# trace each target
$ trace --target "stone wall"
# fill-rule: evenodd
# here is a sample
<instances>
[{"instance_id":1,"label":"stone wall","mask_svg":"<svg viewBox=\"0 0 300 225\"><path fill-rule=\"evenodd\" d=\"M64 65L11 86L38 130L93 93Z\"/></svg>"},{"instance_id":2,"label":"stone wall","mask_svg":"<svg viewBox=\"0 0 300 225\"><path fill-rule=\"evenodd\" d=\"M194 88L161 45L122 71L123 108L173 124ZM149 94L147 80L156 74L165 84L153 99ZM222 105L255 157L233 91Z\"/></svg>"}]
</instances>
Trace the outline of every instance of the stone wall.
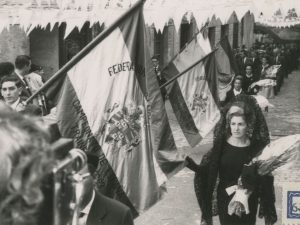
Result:
<instances>
[{"instance_id":1,"label":"stone wall","mask_svg":"<svg viewBox=\"0 0 300 225\"><path fill-rule=\"evenodd\" d=\"M19 25L13 25L15 26L10 26L9 31L5 28L0 34L0 62L10 62L14 63L17 55L30 55L30 43L29 38L23 30L24 29L20 29Z\"/></svg>"},{"instance_id":2,"label":"stone wall","mask_svg":"<svg viewBox=\"0 0 300 225\"><path fill-rule=\"evenodd\" d=\"M59 30L57 24L51 32L49 26L45 30L38 28L34 29L30 34L30 54L32 59L32 63L36 64L43 67L44 71L43 76L45 80L49 79L54 73L58 71L59 67Z\"/></svg>"}]
</instances>

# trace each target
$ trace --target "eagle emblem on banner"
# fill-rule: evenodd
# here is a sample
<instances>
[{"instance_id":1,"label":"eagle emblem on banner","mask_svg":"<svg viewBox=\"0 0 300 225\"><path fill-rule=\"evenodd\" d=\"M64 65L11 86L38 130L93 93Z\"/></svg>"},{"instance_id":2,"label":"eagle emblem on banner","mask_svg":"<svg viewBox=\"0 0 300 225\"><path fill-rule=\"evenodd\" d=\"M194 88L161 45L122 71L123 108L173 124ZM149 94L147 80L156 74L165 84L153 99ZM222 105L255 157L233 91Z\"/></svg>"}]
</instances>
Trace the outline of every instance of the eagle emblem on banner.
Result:
<instances>
[{"instance_id":1,"label":"eagle emblem on banner","mask_svg":"<svg viewBox=\"0 0 300 225\"><path fill-rule=\"evenodd\" d=\"M196 93L193 97L193 101L189 105L190 110L194 111L198 111L201 114L206 112L206 109L209 103L208 97L206 93L204 92L200 93L202 94L198 94Z\"/></svg>"},{"instance_id":2,"label":"eagle emblem on banner","mask_svg":"<svg viewBox=\"0 0 300 225\"><path fill-rule=\"evenodd\" d=\"M125 147L125 155L127 155L132 151L134 147L138 146L141 141L140 136L141 125L143 120L144 115L143 110L143 106L137 106L135 102L132 99L127 105L127 107L122 107L116 102L112 108L113 109L108 109L106 115L106 123L104 129L106 130L105 135L105 143L109 144L109 148L114 154L118 151L123 147Z\"/></svg>"}]
</instances>

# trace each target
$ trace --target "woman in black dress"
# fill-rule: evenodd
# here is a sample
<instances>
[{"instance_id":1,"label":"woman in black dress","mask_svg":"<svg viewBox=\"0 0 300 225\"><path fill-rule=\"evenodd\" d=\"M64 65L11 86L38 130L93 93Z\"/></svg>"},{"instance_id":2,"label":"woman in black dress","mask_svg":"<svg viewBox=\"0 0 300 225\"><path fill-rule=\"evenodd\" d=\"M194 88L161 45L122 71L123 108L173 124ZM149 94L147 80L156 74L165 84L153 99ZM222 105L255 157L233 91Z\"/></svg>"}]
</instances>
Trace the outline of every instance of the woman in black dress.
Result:
<instances>
[{"instance_id":1,"label":"woman in black dress","mask_svg":"<svg viewBox=\"0 0 300 225\"><path fill-rule=\"evenodd\" d=\"M228 205L234 194L228 195L225 189L237 184L238 180L242 175L244 164L247 164L270 142L268 128L265 119L261 110L255 99L251 96L240 94L235 97L225 106L220 120L216 126L214 132L214 139L213 148L204 155L194 179L196 196L202 212L202 220L203 224L212 224L212 217L218 215L220 220L221 225L255 225L257 212L259 210L259 218L264 217L266 225L274 224L277 220L275 205L274 180L273 176L247 176L248 185L253 186L253 191L248 200L250 214L243 213L240 217L234 214L229 216L228 211ZM258 210L258 202L261 203Z\"/></svg>"},{"instance_id":2,"label":"woman in black dress","mask_svg":"<svg viewBox=\"0 0 300 225\"><path fill-rule=\"evenodd\" d=\"M244 164L249 164L252 158L251 151L250 140L247 135L249 122L246 122L246 119L243 108L238 105L235 105L231 107L227 113L227 119L229 124L230 130L232 135L227 139L224 145L220 163L219 168L219 175L220 181L217 190L217 201L219 212L219 217L221 225L248 224L255 224L257 210L258 200L255 192L250 195L249 202L249 207L250 213L246 215L244 214L239 218L236 214L230 215L228 213L228 205L235 193L228 195L226 191L226 188L236 185L238 180L241 176L243 170Z\"/></svg>"}]
</instances>

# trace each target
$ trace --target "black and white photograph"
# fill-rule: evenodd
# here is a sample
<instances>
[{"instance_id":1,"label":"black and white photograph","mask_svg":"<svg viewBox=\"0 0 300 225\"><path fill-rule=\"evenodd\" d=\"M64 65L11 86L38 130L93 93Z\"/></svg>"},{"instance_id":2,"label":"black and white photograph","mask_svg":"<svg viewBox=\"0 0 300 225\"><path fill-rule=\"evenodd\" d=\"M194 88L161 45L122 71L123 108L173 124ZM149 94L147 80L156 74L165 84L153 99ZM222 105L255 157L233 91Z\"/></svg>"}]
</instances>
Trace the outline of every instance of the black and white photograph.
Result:
<instances>
[{"instance_id":1,"label":"black and white photograph","mask_svg":"<svg viewBox=\"0 0 300 225\"><path fill-rule=\"evenodd\" d=\"M292 225L300 225L300 0L0 0L0 225Z\"/></svg>"}]
</instances>

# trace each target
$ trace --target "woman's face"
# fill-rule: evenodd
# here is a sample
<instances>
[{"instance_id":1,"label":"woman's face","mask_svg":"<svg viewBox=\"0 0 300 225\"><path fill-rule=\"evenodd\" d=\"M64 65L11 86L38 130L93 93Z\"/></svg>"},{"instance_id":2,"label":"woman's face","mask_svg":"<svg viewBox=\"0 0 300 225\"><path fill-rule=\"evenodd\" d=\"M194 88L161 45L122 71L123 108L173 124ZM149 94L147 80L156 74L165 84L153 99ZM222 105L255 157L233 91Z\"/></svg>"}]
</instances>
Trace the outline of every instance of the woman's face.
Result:
<instances>
[{"instance_id":1,"label":"woman's face","mask_svg":"<svg viewBox=\"0 0 300 225\"><path fill-rule=\"evenodd\" d=\"M249 66L247 66L246 69L246 73L247 75L251 75L252 73L252 68Z\"/></svg>"},{"instance_id":2,"label":"woman's face","mask_svg":"<svg viewBox=\"0 0 300 225\"><path fill-rule=\"evenodd\" d=\"M262 63L263 65L267 64L267 62L266 58L262 58Z\"/></svg>"},{"instance_id":3,"label":"woman's face","mask_svg":"<svg viewBox=\"0 0 300 225\"><path fill-rule=\"evenodd\" d=\"M234 83L234 86L235 90L240 91L240 90L242 86L242 84L240 80L236 79Z\"/></svg>"},{"instance_id":4,"label":"woman's face","mask_svg":"<svg viewBox=\"0 0 300 225\"><path fill-rule=\"evenodd\" d=\"M231 120L230 125L232 136L236 138L244 138L246 136L247 130L247 126L246 122L243 117L239 116L234 116Z\"/></svg>"}]
</instances>

